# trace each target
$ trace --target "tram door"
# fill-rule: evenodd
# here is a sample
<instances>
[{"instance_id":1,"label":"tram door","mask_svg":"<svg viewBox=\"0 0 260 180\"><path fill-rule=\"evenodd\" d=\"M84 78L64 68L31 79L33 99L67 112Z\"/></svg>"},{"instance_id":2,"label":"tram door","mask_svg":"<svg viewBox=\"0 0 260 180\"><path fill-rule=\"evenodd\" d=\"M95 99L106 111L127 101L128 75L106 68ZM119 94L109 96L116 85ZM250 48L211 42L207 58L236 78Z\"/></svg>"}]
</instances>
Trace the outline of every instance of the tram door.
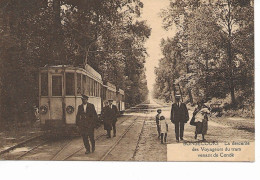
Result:
<instances>
[{"instance_id":1,"label":"tram door","mask_svg":"<svg viewBox=\"0 0 260 180\"><path fill-rule=\"evenodd\" d=\"M62 120L63 118L63 104L62 100L63 88L63 76L60 74L54 74L52 75L51 84L51 92L50 107L50 113L51 119L56 120Z\"/></svg>"}]
</instances>

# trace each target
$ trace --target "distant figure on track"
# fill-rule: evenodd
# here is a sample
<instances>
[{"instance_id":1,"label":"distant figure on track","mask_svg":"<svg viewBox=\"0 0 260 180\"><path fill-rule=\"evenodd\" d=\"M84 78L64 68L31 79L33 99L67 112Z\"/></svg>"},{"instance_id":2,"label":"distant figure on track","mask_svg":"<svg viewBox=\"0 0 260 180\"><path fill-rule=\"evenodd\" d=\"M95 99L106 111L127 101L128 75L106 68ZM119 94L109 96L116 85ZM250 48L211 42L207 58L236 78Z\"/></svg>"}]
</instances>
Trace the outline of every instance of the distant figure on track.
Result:
<instances>
[{"instance_id":1,"label":"distant figure on track","mask_svg":"<svg viewBox=\"0 0 260 180\"><path fill-rule=\"evenodd\" d=\"M185 123L187 123L189 119L189 116L187 108L185 104L180 101L181 96L180 95L176 95L175 98L176 101L173 105L172 103L171 114L171 122L175 125L175 129L176 141L179 142L179 137L181 141L182 139L183 141L184 127Z\"/></svg>"},{"instance_id":2,"label":"distant figure on track","mask_svg":"<svg viewBox=\"0 0 260 180\"><path fill-rule=\"evenodd\" d=\"M190 122L190 125L196 126L195 133L195 137L193 138L197 139L197 135L200 134L202 134L202 140L204 141L206 140L204 136L207 134L208 126L208 116L210 113L210 108L203 104L202 100L201 102L196 103L198 104L197 109L196 107L193 113L193 116Z\"/></svg>"},{"instance_id":3,"label":"distant figure on track","mask_svg":"<svg viewBox=\"0 0 260 180\"><path fill-rule=\"evenodd\" d=\"M116 106L114 105L113 104L113 100L111 99L108 100L109 104L109 108L110 108L109 114L109 118L113 119L112 120L113 136L114 137L116 137L116 125L118 114L118 110Z\"/></svg>"},{"instance_id":4,"label":"distant figure on track","mask_svg":"<svg viewBox=\"0 0 260 180\"><path fill-rule=\"evenodd\" d=\"M109 104L107 100L104 104L105 104L104 108L102 110L102 117L104 124L104 128L107 132L107 138L111 138L111 134L113 119L114 118L110 117L112 113L111 112L111 107L110 109Z\"/></svg>"},{"instance_id":5,"label":"distant figure on track","mask_svg":"<svg viewBox=\"0 0 260 180\"><path fill-rule=\"evenodd\" d=\"M90 153L90 147L89 140L90 138L92 150L93 153L95 150L94 129L96 125L98 117L95 109L94 105L90 103L88 103L88 96L84 95L82 95L82 104L78 106L78 111L76 117L76 124L78 127L81 135L83 139L84 145L86 149L85 155Z\"/></svg>"},{"instance_id":6,"label":"distant figure on track","mask_svg":"<svg viewBox=\"0 0 260 180\"><path fill-rule=\"evenodd\" d=\"M165 144L167 140L168 125L168 124L164 116L160 116L159 127L160 125L161 140L161 144L163 144L163 140Z\"/></svg>"},{"instance_id":7,"label":"distant figure on track","mask_svg":"<svg viewBox=\"0 0 260 180\"><path fill-rule=\"evenodd\" d=\"M162 113L161 109L158 109L157 112L156 119L155 117L156 121L157 129L158 135L158 139L159 139L161 135L160 131L159 120L160 122L161 111Z\"/></svg>"},{"instance_id":8,"label":"distant figure on track","mask_svg":"<svg viewBox=\"0 0 260 180\"><path fill-rule=\"evenodd\" d=\"M33 108L34 108L34 113L36 121L39 121L40 120L39 115L39 109L35 104Z\"/></svg>"}]
</instances>

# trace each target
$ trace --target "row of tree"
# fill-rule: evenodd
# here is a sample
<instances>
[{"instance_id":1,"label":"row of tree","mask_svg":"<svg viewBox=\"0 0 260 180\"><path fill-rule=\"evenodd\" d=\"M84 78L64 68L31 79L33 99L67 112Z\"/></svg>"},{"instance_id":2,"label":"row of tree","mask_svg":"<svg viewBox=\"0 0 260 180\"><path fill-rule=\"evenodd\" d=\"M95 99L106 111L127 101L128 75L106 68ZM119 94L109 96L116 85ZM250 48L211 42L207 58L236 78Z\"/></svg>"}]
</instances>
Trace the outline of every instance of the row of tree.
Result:
<instances>
[{"instance_id":1,"label":"row of tree","mask_svg":"<svg viewBox=\"0 0 260 180\"><path fill-rule=\"evenodd\" d=\"M1 94L0 99L0 110L1 120L23 120L25 112L32 111L33 105L38 105L38 68L47 65L65 64L77 66L82 66L87 63L100 73L105 81L108 81L125 90L126 96L126 102L130 105L134 105L143 101L148 93L146 78L144 72L144 67L145 59L147 55L143 44L150 35L150 29L145 22L136 20L140 15L143 4L140 0L1 0L0 5L0 89Z\"/></svg>"},{"instance_id":2,"label":"row of tree","mask_svg":"<svg viewBox=\"0 0 260 180\"><path fill-rule=\"evenodd\" d=\"M162 11L161 15L163 19L163 27L167 30L175 26L177 31L174 37L162 40L161 44L162 52L164 57L160 59L159 66L154 70L157 76L154 94L156 98L162 98L168 101L172 99L172 92L177 88L172 84L178 84L183 89L185 89L189 101L193 101L193 98L207 100L214 97L219 98L223 98L230 94L231 104L234 105L248 101L254 102L254 15L253 0L248 0L176 0L170 2L169 7Z\"/></svg>"}]
</instances>

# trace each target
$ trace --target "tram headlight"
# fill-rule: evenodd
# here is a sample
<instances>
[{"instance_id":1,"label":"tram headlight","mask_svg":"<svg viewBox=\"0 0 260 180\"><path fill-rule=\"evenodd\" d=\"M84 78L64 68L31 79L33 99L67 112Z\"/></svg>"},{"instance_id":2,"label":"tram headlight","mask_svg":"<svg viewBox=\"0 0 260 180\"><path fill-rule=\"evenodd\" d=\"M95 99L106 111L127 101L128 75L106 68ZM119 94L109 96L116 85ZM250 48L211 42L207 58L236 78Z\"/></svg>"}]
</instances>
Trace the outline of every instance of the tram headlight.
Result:
<instances>
[{"instance_id":1,"label":"tram headlight","mask_svg":"<svg viewBox=\"0 0 260 180\"><path fill-rule=\"evenodd\" d=\"M44 106L41 106L39 110L40 114L46 114L48 112L48 108L45 104Z\"/></svg>"},{"instance_id":2,"label":"tram headlight","mask_svg":"<svg viewBox=\"0 0 260 180\"><path fill-rule=\"evenodd\" d=\"M72 106L67 106L66 109L66 111L68 114L72 114L74 111L74 107Z\"/></svg>"}]
</instances>

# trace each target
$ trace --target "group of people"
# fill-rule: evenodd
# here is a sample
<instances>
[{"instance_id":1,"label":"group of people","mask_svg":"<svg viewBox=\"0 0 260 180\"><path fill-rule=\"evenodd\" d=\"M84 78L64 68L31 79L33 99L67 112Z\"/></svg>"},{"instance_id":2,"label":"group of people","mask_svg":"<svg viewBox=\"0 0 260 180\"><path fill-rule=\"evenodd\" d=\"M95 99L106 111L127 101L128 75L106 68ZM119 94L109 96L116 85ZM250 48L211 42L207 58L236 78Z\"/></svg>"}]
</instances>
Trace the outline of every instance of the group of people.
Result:
<instances>
[{"instance_id":1,"label":"group of people","mask_svg":"<svg viewBox=\"0 0 260 180\"><path fill-rule=\"evenodd\" d=\"M170 118L171 122L175 125L175 132L176 142L178 142L183 139L184 132L184 128L185 124L189 121L189 115L188 110L185 103L181 102L180 98L182 97L180 95L176 95L175 98L176 102L172 104ZM193 113L193 115L190 122L190 125L195 126L195 134L194 138L197 139L197 134L202 134L202 139L205 140L205 134L207 133L208 125L208 116L210 113L210 108L205 105L202 101L200 101L195 109ZM162 110L158 108L156 117L156 121L158 136L161 140L161 144L166 143L167 140L168 124L166 120L165 116L162 115Z\"/></svg>"},{"instance_id":2,"label":"group of people","mask_svg":"<svg viewBox=\"0 0 260 180\"><path fill-rule=\"evenodd\" d=\"M82 104L78 106L78 109L76 117L76 124L83 139L84 145L86 149L85 155L91 153L90 148L89 139L91 143L92 152L95 152L95 147L94 130L98 121L98 116L95 109L94 105L88 102L88 96L82 94ZM185 124L189 121L189 115L188 110L185 104L180 101L181 95L175 95L176 102L171 106L171 115L170 120L175 126L175 131L176 141L178 142L183 139L184 132L184 128ZM208 115L210 112L208 107L203 104L203 102L199 102L198 105L194 111L190 123L190 125L196 126L195 133L195 140L198 134L202 134L203 141L205 139L204 135L207 133L208 125ZM117 106L113 105L113 100L109 100L104 102L105 106L102 110L101 118L103 119L104 124L104 128L107 132L107 138L111 138L111 132L113 129L113 137L116 137L116 125L118 114ZM166 143L167 141L168 124L166 118L162 114L162 109L157 110L156 121L157 126L158 136L161 140L161 143Z\"/></svg>"},{"instance_id":3,"label":"group of people","mask_svg":"<svg viewBox=\"0 0 260 180\"><path fill-rule=\"evenodd\" d=\"M96 111L94 105L88 102L89 97L85 95L82 95L82 104L78 106L78 109L76 117L76 124L83 139L84 147L85 145L86 150L85 154L87 154L91 153L90 148L89 139L91 143L92 152L96 151L95 150L95 147L94 130L97 125L98 120L98 116ZM104 124L104 128L107 132L107 138L111 138L111 130L113 130L113 137L116 137L116 125L118 114L117 106L113 105L113 99L109 100L104 103L105 105L102 111L102 117Z\"/></svg>"}]
</instances>

